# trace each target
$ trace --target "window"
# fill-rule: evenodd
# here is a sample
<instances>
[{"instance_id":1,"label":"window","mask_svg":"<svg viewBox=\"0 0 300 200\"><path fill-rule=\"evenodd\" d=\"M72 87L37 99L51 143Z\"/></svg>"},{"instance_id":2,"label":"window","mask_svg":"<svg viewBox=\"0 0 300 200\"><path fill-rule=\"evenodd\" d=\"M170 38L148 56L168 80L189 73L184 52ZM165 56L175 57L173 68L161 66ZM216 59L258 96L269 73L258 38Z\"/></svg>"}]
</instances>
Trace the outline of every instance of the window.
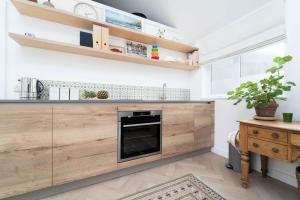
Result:
<instances>
[{"instance_id":1,"label":"window","mask_svg":"<svg viewBox=\"0 0 300 200\"><path fill-rule=\"evenodd\" d=\"M214 63L212 63L211 68L211 91L212 95L219 97L227 93L227 91L238 86L240 82L239 79L239 70L240 72L239 63L239 57L233 57L229 58L223 59Z\"/></svg>"},{"instance_id":2,"label":"window","mask_svg":"<svg viewBox=\"0 0 300 200\"><path fill-rule=\"evenodd\" d=\"M272 61L274 57L281 56L281 57L286 55L286 46L285 42L280 42L275 44L253 51L241 55L241 82L252 81L257 81L265 77L266 73L265 74L266 69L274 65Z\"/></svg>"},{"instance_id":3,"label":"window","mask_svg":"<svg viewBox=\"0 0 300 200\"><path fill-rule=\"evenodd\" d=\"M265 70L273 65L272 58L279 56L284 56L287 54L286 49L286 41L281 41L252 51L246 52L242 54L227 58L219 60L208 65L206 65L210 67L210 79L205 86L210 85L210 89L205 96L212 97L220 97L224 98L227 97L227 91L235 89L239 84L244 82L251 81L257 81L267 76L266 75Z\"/></svg>"}]
</instances>

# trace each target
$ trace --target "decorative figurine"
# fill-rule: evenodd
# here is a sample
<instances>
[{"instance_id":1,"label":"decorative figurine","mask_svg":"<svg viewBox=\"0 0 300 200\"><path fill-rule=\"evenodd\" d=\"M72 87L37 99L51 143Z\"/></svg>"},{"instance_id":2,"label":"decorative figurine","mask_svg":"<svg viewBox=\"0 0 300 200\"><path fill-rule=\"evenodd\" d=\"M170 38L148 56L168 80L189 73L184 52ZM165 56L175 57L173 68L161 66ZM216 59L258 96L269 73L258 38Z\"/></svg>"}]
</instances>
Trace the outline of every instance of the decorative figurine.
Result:
<instances>
[{"instance_id":1,"label":"decorative figurine","mask_svg":"<svg viewBox=\"0 0 300 200\"><path fill-rule=\"evenodd\" d=\"M42 4L49 7L55 8L55 7L51 2L50 0L46 1Z\"/></svg>"},{"instance_id":2,"label":"decorative figurine","mask_svg":"<svg viewBox=\"0 0 300 200\"><path fill-rule=\"evenodd\" d=\"M158 47L155 43L154 45L153 43L151 53L151 58L157 60L159 60L159 56Z\"/></svg>"},{"instance_id":3,"label":"decorative figurine","mask_svg":"<svg viewBox=\"0 0 300 200\"><path fill-rule=\"evenodd\" d=\"M164 38L165 36L166 30L159 29L158 32L158 37L160 38Z\"/></svg>"}]
</instances>

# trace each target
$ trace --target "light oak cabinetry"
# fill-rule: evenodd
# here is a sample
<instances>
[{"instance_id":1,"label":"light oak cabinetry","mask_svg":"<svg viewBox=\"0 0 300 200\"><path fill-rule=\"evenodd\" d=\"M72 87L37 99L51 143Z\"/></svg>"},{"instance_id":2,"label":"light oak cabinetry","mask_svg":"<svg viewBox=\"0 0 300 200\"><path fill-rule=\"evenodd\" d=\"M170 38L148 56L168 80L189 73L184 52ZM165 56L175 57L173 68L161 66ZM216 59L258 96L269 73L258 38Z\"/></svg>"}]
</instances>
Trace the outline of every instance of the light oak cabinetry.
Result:
<instances>
[{"instance_id":1,"label":"light oak cabinetry","mask_svg":"<svg viewBox=\"0 0 300 200\"><path fill-rule=\"evenodd\" d=\"M195 104L194 107L194 142L195 148L196 150L206 148L212 147L214 144L214 103L211 103L207 104Z\"/></svg>"},{"instance_id":2,"label":"light oak cabinetry","mask_svg":"<svg viewBox=\"0 0 300 200\"><path fill-rule=\"evenodd\" d=\"M164 103L108 104L84 104L52 104L47 105L39 104L0 104L0 199L26 193L36 190L66 183L142 164L210 147L213 145L213 133L214 103L208 103L168 103ZM117 164L117 111L142 111L144 110L162 110L163 114L162 136L162 155L156 155ZM295 137L292 143L299 143L300 139Z\"/></svg>"},{"instance_id":3,"label":"light oak cabinetry","mask_svg":"<svg viewBox=\"0 0 300 200\"><path fill-rule=\"evenodd\" d=\"M77 180L109 172L117 169L117 115L116 106L112 105L59 105L53 107L53 184L55 185Z\"/></svg>"},{"instance_id":4,"label":"light oak cabinetry","mask_svg":"<svg viewBox=\"0 0 300 200\"><path fill-rule=\"evenodd\" d=\"M213 144L213 138L214 116L214 103L208 104L167 104L163 106L163 136L162 143L163 153L163 157L169 157L178 155L197 150L203 148L211 147Z\"/></svg>"},{"instance_id":5,"label":"light oak cabinetry","mask_svg":"<svg viewBox=\"0 0 300 200\"><path fill-rule=\"evenodd\" d=\"M169 104L163 106L163 125L162 134L163 132L162 141L162 147L163 157L169 157L178 155L184 153L190 152L194 150L194 105L190 104Z\"/></svg>"},{"instance_id":6,"label":"light oak cabinetry","mask_svg":"<svg viewBox=\"0 0 300 200\"><path fill-rule=\"evenodd\" d=\"M52 186L52 107L40 105L0 105L0 199L7 197L16 195L47 187Z\"/></svg>"}]
</instances>

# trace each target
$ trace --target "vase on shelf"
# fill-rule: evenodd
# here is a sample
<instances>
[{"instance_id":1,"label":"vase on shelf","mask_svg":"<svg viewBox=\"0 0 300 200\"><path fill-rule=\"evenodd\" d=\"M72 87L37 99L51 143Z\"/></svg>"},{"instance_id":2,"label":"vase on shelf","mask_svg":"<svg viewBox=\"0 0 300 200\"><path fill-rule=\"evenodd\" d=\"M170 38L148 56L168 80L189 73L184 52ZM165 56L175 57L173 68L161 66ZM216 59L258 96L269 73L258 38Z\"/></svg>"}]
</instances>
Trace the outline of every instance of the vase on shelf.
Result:
<instances>
[{"instance_id":1,"label":"vase on shelf","mask_svg":"<svg viewBox=\"0 0 300 200\"><path fill-rule=\"evenodd\" d=\"M47 0L49 1L46 1L42 4L49 7L55 8L55 7L51 2L51 0Z\"/></svg>"}]
</instances>

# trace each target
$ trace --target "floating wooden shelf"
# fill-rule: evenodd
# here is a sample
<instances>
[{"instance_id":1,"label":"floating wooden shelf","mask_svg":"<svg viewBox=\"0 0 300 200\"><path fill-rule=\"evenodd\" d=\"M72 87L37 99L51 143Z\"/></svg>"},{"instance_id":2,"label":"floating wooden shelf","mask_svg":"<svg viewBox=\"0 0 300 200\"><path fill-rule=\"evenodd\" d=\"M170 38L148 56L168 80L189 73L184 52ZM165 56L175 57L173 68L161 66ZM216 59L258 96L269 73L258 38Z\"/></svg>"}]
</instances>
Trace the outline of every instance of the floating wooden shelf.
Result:
<instances>
[{"instance_id":1,"label":"floating wooden shelf","mask_svg":"<svg viewBox=\"0 0 300 200\"><path fill-rule=\"evenodd\" d=\"M161 38L156 37L140 32L124 28L111 24L103 22L97 21L87 18L79 16L69 12L57 9L48 7L26 0L11 0L14 5L19 12L24 15L54 22L84 29L92 30L93 24L97 24L109 28L110 34L114 36L148 44L156 44L160 47L176 51L187 53L191 53L198 50L198 48L185 44Z\"/></svg>"},{"instance_id":2,"label":"floating wooden shelf","mask_svg":"<svg viewBox=\"0 0 300 200\"><path fill-rule=\"evenodd\" d=\"M147 58L142 57L123 54L116 53L109 51L101 50L97 50L92 48L60 42L53 41L45 39L36 38L14 33L9 33L9 36L18 43L23 46L31 47L62 52L81 55L95 57L115 60L135 63L148 65L165 67L170 68L174 68L184 70L193 70L199 67L188 65L183 63L166 61L158 60L154 60Z\"/></svg>"}]
</instances>

